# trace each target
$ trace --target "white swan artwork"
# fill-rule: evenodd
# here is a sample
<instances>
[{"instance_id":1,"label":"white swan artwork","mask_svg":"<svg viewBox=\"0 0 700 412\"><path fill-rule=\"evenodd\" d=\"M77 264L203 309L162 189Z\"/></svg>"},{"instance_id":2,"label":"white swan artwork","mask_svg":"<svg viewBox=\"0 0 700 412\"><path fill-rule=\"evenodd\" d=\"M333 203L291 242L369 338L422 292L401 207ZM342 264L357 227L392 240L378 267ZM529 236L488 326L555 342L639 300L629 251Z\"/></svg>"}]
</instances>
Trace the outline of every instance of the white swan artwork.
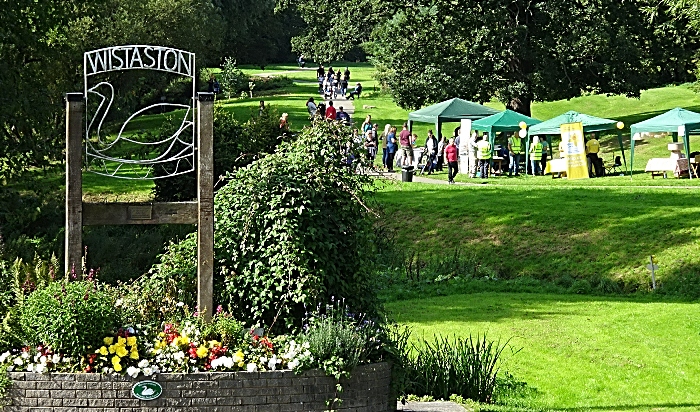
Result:
<instances>
[{"instance_id":1,"label":"white swan artwork","mask_svg":"<svg viewBox=\"0 0 700 412\"><path fill-rule=\"evenodd\" d=\"M111 142L102 137L102 127L114 101L114 88L109 82L101 82L88 89L88 96L94 95L100 99L95 113L87 123L87 151L88 163L98 163L101 169L91 170L96 173L109 176L135 179L153 179L158 177L165 177L185 173L194 170L194 152L192 111L192 107L183 104L169 103L157 103L141 109L132 114L122 125L116 137ZM180 125L175 133L165 139L152 142L143 142L124 136L124 132L129 122L146 112L156 107L187 109L183 112L174 112L181 118ZM149 159L125 159L111 153L125 143L132 144L138 146L149 146L149 153L158 150L159 155ZM173 162L175 172L157 177L153 174L153 167ZM118 174L124 166L129 166L132 173L126 176ZM102 89L107 89L108 97ZM91 141L96 137L96 142Z\"/></svg>"}]
</instances>

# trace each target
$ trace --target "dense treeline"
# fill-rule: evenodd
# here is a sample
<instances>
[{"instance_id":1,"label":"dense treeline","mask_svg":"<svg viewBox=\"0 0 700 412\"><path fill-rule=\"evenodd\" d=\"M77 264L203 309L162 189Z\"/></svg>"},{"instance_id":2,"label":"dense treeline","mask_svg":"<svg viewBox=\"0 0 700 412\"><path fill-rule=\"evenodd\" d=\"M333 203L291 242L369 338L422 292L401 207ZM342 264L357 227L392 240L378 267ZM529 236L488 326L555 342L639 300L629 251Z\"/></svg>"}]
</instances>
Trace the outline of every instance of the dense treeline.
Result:
<instances>
[{"instance_id":1,"label":"dense treeline","mask_svg":"<svg viewBox=\"0 0 700 412\"><path fill-rule=\"evenodd\" d=\"M514 110L529 115L531 102L572 98L585 93L605 93L638 96L641 90L694 79L694 56L700 48L699 25L687 23L700 21L700 12L684 0L667 0L663 2L603 0L568 2L549 0L532 1L518 0L419 0L408 2L393 0L361 0L345 6L344 13L334 13L312 0L279 0L284 6L297 10L307 23L307 29L291 41L295 50L317 60L327 61L339 58L354 46L361 45L378 68L379 78L388 87L396 102L404 108L416 108L456 96L482 102L496 98Z\"/></svg>"},{"instance_id":2,"label":"dense treeline","mask_svg":"<svg viewBox=\"0 0 700 412\"><path fill-rule=\"evenodd\" d=\"M14 179L33 166L44 167L61 157L63 142L63 93L82 90L82 55L86 51L108 46L126 44L154 44L196 52L198 68L218 66L225 57L232 57L240 63L254 62L259 63L291 60L290 37L301 23L291 10L275 14L273 1L230 0L84 0L50 1L19 0L0 3L0 145L0 180ZM156 76L133 72L120 75L119 82L144 93L133 93L134 100L155 98L167 93L172 86Z\"/></svg>"}]
</instances>

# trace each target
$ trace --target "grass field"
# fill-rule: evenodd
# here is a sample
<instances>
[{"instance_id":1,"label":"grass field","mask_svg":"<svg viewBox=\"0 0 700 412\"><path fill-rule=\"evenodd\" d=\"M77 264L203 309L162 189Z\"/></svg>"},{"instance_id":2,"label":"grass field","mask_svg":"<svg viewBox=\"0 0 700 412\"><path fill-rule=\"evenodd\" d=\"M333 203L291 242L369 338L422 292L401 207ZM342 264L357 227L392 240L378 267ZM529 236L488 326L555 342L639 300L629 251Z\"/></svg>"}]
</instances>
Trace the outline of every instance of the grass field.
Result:
<instances>
[{"instance_id":1,"label":"grass field","mask_svg":"<svg viewBox=\"0 0 700 412\"><path fill-rule=\"evenodd\" d=\"M517 402L527 410L595 411L687 411L700 409L700 357L696 349L700 344L700 315L697 304L652 301L628 298L608 298L567 295L481 293L396 302L387 305L397 321L409 325L415 336L465 336L485 333L491 340L509 341L510 349L505 351L502 367L537 390L536 395Z\"/></svg>"},{"instance_id":2,"label":"grass field","mask_svg":"<svg viewBox=\"0 0 700 412\"><path fill-rule=\"evenodd\" d=\"M483 265L491 268L502 278L525 276L546 280L569 276L574 279L610 279L628 292L647 289L650 282L649 273L645 267L650 255L655 255L659 262L658 280L670 291L693 290L700 294L700 229L697 224L700 219L699 192L695 190L625 187L600 188L532 186L441 186L415 183L409 184L387 184L377 195L378 202L383 208L382 221L395 231L398 247L428 255L447 254L457 247Z\"/></svg>"}]
</instances>

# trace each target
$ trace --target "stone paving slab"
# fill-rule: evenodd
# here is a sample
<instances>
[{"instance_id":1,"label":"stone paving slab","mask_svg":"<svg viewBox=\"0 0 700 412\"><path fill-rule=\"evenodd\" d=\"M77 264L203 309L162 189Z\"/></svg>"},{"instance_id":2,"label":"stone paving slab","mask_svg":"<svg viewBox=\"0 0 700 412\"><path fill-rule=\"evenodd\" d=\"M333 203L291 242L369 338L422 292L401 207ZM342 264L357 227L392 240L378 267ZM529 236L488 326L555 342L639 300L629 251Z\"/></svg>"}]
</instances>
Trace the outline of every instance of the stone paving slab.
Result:
<instances>
[{"instance_id":1,"label":"stone paving slab","mask_svg":"<svg viewBox=\"0 0 700 412\"><path fill-rule=\"evenodd\" d=\"M464 412L467 410L462 406L452 402L443 401L425 402L408 402L404 405L399 401L397 404L397 411L410 412Z\"/></svg>"}]
</instances>

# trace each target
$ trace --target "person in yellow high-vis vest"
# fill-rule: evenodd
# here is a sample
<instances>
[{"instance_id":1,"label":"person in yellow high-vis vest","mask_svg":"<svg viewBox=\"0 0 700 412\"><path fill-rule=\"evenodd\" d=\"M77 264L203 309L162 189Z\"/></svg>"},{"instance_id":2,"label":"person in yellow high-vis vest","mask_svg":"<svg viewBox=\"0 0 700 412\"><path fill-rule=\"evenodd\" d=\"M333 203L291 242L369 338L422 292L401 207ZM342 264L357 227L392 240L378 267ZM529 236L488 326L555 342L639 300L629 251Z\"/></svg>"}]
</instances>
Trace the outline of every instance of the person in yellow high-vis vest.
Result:
<instances>
[{"instance_id":1,"label":"person in yellow high-vis vest","mask_svg":"<svg viewBox=\"0 0 700 412\"><path fill-rule=\"evenodd\" d=\"M490 165L490 161L492 157L492 147L489 141L489 137L484 135L482 139L477 144L477 157L479 164L479 170L481 178L488 178L488 176Z\"/></svg>"},{"instance_id":2,"label":"person in yellow high-vis vest","mask_svg":"<svg viewBox=\"0 0 700 412\"><path fill-rule=\"evenodd\" d=\"M522 140L516 133L508 139L508 148L510 160L509 163L509 178L515 171L515 177L519 176L520 155L522 151Z\"/></svg>"},{"instance_id":3,"label":"person in yellow high-vis vest","mask_svg":"<svg viewBox=\"0 0 700 412\"><path fill-rule=\"evenodd\" d=\"M543 150L543 146L540 141L538 136L534 136L533 140L533 144L530 149L530 154L531 168L533 176L541 174L540 169L541 159Z\"/></svg>"},{"instance_id":4,"label":"person in yellow high-vis vest","mask_svg":"<svg viewBox=\"0 0 700 412\"><path fill-rule=\"evenodd\" d=\"M598 154L600 149L600 145L598 140L596 138L595 134L591 134L586 144L586 155L588 159L588 169L589 177L597 177L603 175L600 173L599 160Z\"/></svg>"}]
</instances>

